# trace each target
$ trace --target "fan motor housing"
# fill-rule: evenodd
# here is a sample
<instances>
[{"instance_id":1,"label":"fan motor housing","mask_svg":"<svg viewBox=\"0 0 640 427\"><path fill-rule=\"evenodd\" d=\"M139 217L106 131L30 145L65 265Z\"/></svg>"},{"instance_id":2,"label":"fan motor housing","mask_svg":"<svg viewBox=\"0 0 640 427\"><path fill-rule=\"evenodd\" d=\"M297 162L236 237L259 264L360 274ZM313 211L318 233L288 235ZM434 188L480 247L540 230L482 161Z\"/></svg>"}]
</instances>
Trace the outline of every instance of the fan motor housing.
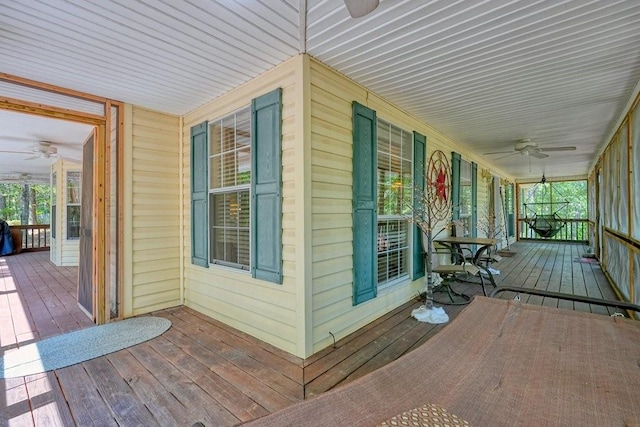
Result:
<instances>
[{"instance_id":1,"label":"fan motor housing","mask_svg":"<svg viewBox=\"0 0 640 427\"><path fill-rule=\"evenodd\" d=\"M522 151L528 149L534 149L538 146L529 139L523 139L518 142L515 146L515 150L518 151Z\"/></svg>"}]
</instances>

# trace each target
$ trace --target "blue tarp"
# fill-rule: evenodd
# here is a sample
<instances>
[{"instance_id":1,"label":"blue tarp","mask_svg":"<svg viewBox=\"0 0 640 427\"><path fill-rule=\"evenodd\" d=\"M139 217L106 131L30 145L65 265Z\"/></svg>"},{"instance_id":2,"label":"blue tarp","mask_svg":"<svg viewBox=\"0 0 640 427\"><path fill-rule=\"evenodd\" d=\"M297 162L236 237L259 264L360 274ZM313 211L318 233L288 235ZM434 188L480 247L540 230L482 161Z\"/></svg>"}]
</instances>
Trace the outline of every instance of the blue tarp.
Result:
<instances>
[{"instance_id":1,"label":"blue tarp","mask_svg":"<svg viewBox=\"0 0 640 427\"><path fill-rule=\"evenodd\" d=\"M11 254L14 252L14 247L13 240L10 233L10 228L7 222L3 220L0 220L0 256Z\"/></svg>"}]
</instances>

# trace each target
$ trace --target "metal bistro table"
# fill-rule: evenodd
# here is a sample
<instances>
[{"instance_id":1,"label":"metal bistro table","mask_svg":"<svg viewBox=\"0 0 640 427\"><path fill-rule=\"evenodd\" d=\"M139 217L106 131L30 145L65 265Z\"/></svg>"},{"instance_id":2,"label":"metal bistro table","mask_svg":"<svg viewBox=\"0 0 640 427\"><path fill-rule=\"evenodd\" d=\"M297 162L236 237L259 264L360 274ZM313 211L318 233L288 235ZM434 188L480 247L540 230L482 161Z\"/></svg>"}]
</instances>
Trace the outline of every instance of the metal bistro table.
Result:
<instances>
[{"instance_id":1,"label":"metal bistro table","mask_svg":"<svg viewBox=\"0 0 640 427\"><path fill-rule=\"evenodd\" d=\"M489 279L495 289L496 284L492 274L487 265L481 265L480 260L484 253L492 246L496 245L498 241L492 238L453 236L448 236L435 239L434 242L438 243L461 255L463 259L465 258L462 249L462 244L469 247L472 245L476 245L477 249L473 255L472 264L481 270L480 274L485 274ZM484 281L481 277L481 282L485 296L486 294L486 290L484 286Z\"/></svg>"},{"instance_id":2,"label":"metal bistro table","mask_svg":"<svg viewBox=\"0 0 640 427\"><path fill-rule=\"evenodd\" d=\"M485 252L492 246L496 245L498 241L495 239L490 238L472 237L450 236L435 239L434 242L442 244L453 250L455 250L460 253L462 252L461 245L477 245L478 247L473 257L473 264L477 266L482 255Z\"/></svg>"}]
</instances>

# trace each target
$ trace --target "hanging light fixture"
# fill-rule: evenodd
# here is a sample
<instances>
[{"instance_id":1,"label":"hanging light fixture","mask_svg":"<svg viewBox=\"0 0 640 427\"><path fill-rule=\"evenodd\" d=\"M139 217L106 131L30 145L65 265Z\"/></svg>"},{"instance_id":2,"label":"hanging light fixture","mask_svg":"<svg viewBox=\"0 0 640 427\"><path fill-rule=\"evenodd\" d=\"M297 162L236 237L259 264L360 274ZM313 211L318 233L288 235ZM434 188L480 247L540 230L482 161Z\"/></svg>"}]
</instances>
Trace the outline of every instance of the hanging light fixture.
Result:
<instances>
[{"instance_id":1,"label":"hanging light fixture","mask_svg":"<svg viewBox=\"0 0 640 427\"><path fill-rule=\"evenodd\" d=\"M345 5L350 15L354 18L358 18L366 15L371 12L377 8L379 4L379 0L344 0Z\"/></svg>"}]
</instances>

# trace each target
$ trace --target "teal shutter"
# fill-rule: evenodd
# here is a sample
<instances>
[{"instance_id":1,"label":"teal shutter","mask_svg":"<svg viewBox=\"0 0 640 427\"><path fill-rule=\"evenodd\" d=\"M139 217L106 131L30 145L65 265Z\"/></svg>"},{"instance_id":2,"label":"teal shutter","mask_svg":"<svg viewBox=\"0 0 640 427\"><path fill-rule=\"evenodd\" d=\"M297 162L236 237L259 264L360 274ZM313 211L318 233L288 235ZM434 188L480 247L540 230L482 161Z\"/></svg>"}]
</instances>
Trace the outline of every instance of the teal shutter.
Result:
<instances>
[{"instance_id":1,"label":"teal shutter","mask_svg":"<svg viewBox=\"0 0 640 427\"><path fill-rule=\"evenodd\" d=\"M354 279L353 284L353 304L356 305L375 297L377 293L377 247L376 243L377 225L376 198L377 145L377 135L376 112L354 101L353 107L353 260Z\"/></svg>"},{"instance_id":2,"label":"teal shutter","mask_svg":"<svg viewBox=\"0 0 640 427\"><path fill-rule=\"evenodd\" d=\"M282 283L282 226L281 165L282 91L280 88L252 100L252 137L251 148L252 152L251 207L251 218L252 240L251 261L252 277L280 284Z\"/></svg>"},{"instance_id":3,"label":"teal shutter","mask_svg":"<svg viewBox=\"0 0 640 427\"><path fill-rule=\"evenodd\" d=\"M420 194L424 193L425 183L426 151L426 137L414 131L413 175L414 192ZM415 280L425 275L423 253L422 232L415 223L412 225L413 231L413 263L412 280ZM414 212L421 212L420 206L421 200L414 195Z\"/></svg>"},{"instance_id":4,"label":"teal shutter","mask_svg":"<svg viewBox=\"0 0 640 427\"><path fill-rule=\"evenodd\" d=\"M452 151L452 191L451 195L453 212L452 213L452 219L455 220L459 219L460 209L460 180L461 158L461 154Z\"/></svg>"},{"instance_id":5,"label":"teal shutter","mask_svg":"<svg viewBox=\"0 0 640 427\"><path fill-rule=\"evenodd\" d=\"M191 128L191 241L192 263L204 267L208 267L208 123L204 122Z\"/></svg>"},{"instance_id":6,"label":"teal shutter","mask_svg":"<svg viewBox=\"0 0 640 427\"><path fill-rule=\"evenodd\" d=\"M478 190L477 181L477 164L474 162L472 162L472 172L471 176L472 194L472 224L471 237L477 237L477 223L478 219L477 217L478 213L477 200L477 188Z\"/></svg>"}]
</instances>

